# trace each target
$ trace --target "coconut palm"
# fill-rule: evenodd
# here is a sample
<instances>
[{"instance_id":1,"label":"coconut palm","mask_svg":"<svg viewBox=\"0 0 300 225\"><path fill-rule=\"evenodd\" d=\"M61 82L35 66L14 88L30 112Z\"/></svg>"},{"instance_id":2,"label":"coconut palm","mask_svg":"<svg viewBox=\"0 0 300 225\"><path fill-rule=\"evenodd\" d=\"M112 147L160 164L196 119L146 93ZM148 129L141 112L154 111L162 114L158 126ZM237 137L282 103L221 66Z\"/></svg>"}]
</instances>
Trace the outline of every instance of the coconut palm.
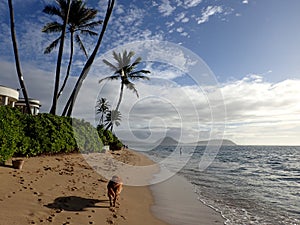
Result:
<instances>
[{"instance_id":1,"label":"coconut palm","mask_svg":"<svg viewBox=\"0 0 300 225\"><path fill-rule=\"evenodd\" d=\"M142 58L140 57L137 58L131 63L133 57L135 53L133 51L127 52L126 50L122 52L124 53L123 54L119 53L117 54L114 50L113 53L114 60L118 63L114 64L104 59L103 62L108 66L114 71L114 74L112 75L99 80L99 84L100 83L105 80L121 80L120 93L118 102L115 110L118 111L122 100L124 88L125 85L129 90L131 90L139 97L137 90L135 87L134 83L132 81L140 79L149 80L149 77L148 77L142 74L147 74L151 72L147 70L136 70L136 68L141 62Z\"/></svg>"},{"instance_id":2,"label":"coconut palm","mask_svg":"<svg viewBox=\"0 0 300 225\"><path fill-rule=\"evenodd\" d=\"M114 110L109 110L111 111L107 111L109 112L107 113L105 122L106 130L110 129L111 133L113 129L113 127L114 125L119 126L120 124L121 119L121 115L120 111Z\"/></svg>"},{"instance_id":3,"label":"coconut palm","mask_svg":"<svg viewBox=\"0 0 300 225\"><path fill-rule=\"evenodd\" d=\"M74 104L77 98L79 92L83 83L83 82L87 76L94 61L101 44L107 27L114 7L115 1L116 0L108 0L105 18L104 19L102 28L96 44L93 51L86 62L77 81L69 98L64 108L62 115L65 116L71 116L73 111Z\"/></svg>"},{"instance_id":4,"label":"coconut palm","mask_svg":"<svg viewBox=\"0 0 300 225\"><path fill-rule=\"evenodd\" d=\"M27 111L28 114L32 114L30 108L29 100L26 87L25 84L24 78L22 73L21 68L18 51L16 35L15 31L14 20L14 11L13 7L12 0L8 0L9 11L10 15L10 21L11 35L13 46L14 53L15 59L15 63L18 77L21 88L25 102Z\"/></svg>"},{"instance_id":5,"label":"coconut palm","mask_svg":"<svg viewBox=\"0 0 300 225\"><path fill-rule=\"evenodd\" d=\"M87 58L88 55L81 38L79 34L92 36L96 36L98 33L91 30L103 22L100 20L95 20L98 11L96 9L88 8L86 7L85 3L80 0L72 0L70 7L68 16L67 21L67 31L70 35L70 53L68 65L66 75L62 85L59 91L57 86L57 92L53 95L58 99L63 91L70 74L71 66L73 58L74 50L74 39ZM45 50L44 53L46 54L50 53L54 49L64 36L62 33L64 24L55 21L48 23L43 27L42 32L49 33L60 33L59 37L52 42ZM64 0L56 0L57 5L49 5L45 6L43 12L50 15L54 15L59 17L63 22L65 18L68 11L68 1Z\"/></svg>"},{"instance_id":6,"label":"coconut palm","mask_svg":"<svg viewBox=\"0 0 300 225\"><path fill-rule=\"evenodd\" d=\"M104 122L104 116L109 112L109 108L110 106L107 99L106 98L102 98L97 101L96 109L97 108L96 112L97 114L101 114L99 123L101 126Z\"/></svg>"}]
</instances>

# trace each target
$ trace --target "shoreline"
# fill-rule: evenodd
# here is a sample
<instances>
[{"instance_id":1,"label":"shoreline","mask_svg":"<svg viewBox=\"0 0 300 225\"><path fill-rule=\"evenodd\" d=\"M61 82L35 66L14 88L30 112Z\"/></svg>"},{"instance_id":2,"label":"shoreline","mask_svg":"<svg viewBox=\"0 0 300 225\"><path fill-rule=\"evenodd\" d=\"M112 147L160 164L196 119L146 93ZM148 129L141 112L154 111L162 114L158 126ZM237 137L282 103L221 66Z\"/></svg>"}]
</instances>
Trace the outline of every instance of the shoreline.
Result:
<instances>
[{"instance_id":1,"label":"shoreline","mask_svg":"<svg viewBox=\"0 0 300 225\"><path fill-rule=\"evenodd\" d=\"M225 218L221 214L221 213L206 205L201 201L198 200L198 195L194 192L194 188L192 184L188 182L185 178L178 175L174 175L174 176L163 182L155 184L150 187L154 197L154 204L151 208L152 212L160 219L172 225L225 225Z\"/></svg>"}]
</instances>

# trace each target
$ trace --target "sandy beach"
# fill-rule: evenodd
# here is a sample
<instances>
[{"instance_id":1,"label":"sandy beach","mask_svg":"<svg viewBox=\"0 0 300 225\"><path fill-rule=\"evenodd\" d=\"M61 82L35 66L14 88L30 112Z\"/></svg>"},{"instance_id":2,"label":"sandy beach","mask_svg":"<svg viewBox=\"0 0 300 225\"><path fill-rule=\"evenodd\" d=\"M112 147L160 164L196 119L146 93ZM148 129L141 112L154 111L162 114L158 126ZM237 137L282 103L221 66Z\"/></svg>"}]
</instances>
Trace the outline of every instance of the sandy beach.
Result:
<instances>
[{"instance_id":1,"label":"sandy beach","mask_svg":"<svg viewBox=\"0 0 300 225\"><path fill-rule=\"evenodd\" d=\"M120 198L120 206L114 208L110 208L106 192L107 177L100 174L98 169L105 170L112 170L115 172L109 160L112 157L127 164L136 165L150 165L154 163L143 155L127 150L124 150L113 153L97 154L101 159L96 166L87 163L84 155L76 154L49 156L45 156L30 158L24 158L25 162L22 170L12 168L9 160L6 165L0 167L0 225L49 224L61 225L70 224L78 224L82 225L87 224L126 224L135 225L142 224L151 225L155 224L160 225L175 224L176 216L167 222L161 221L166 219L156 213L158 209L164 214L164 209L169 208L170 199L174 198L172 204L177 200L172 196L172 192L166 197L160 197L159 193L164 196L169 182L163 182L161 187L157 186L152 194L150 190L149 186L129 186L125 185ZM198 213L204 225L215 224L223 224L221 216L199 202L200 208L194 208L194 212ZM154 174L147 174L144 179L150 179ZM190 206L198 207L195 202ZM184 204L190 201L188 196ZM131 176L123 178L130 180ZM92 155L88 155L88 157L97 157ZM178 195L178 189L174 194ZM156 201L157 197L162 201ZM178 205L181 200L176 203Z\"/></svg>"}]
</instances>

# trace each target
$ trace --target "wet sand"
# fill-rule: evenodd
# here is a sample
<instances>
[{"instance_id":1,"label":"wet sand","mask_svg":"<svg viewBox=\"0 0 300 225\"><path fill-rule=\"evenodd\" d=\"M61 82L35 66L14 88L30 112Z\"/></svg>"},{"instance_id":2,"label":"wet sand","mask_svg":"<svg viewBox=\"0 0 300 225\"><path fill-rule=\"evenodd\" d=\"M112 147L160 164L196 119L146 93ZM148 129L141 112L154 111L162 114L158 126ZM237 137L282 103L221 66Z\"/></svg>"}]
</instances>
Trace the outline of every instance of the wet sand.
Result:
<instances>
[{"instance_id":1,"label":"wet sand","mask_svg":"<svg viewBox=\"0 0 300 225\"><path fill-rule=\"evenodd\" d=\"M176 175L165 181L151 186L152 191L154 196L154 200L155 204L152 206L152 210L155 215L159 218L173 225L223 225L225 221L221 214L217 212L211 208L205 205L197 199L198 197L194 191L194 187L186 180L182 177Z\"/></svg>"}]
</instances>

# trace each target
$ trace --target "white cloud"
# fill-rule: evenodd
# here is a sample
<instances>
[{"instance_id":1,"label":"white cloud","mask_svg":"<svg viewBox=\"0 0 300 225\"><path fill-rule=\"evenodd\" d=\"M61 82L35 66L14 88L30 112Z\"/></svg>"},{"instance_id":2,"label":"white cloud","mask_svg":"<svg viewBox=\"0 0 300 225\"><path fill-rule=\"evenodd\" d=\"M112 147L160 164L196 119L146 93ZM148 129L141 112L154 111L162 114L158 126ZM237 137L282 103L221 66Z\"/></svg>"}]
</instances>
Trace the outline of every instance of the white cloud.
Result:
<instances>
[{"instance_id":1,"label":"white cloud","mask_svg":"<svg viewBox=\"0 0 300 225\"><path fill-rule=\"evenodd\" d=\"M124 13L125 9L124 11L124 7L125 6L118 4L117 3L116 8L115 10L116 14L120 14Z\"/></svg>"},{"instance_id":2,"label":"white cloud","mask_svg":"<svg viewBox=\"0 0 300 225\"><path fill-rule=\"evenodd\" d=\"M162 4L159 5L158 9L160 13L162 13L163 16L170 16L176 8L176 7L171 6L170 1L168 0L162 0Z\"/></svg>"},{"instance_id":3,"label":"white cloud","mask_svg":"<svg viewBox=\"0 0 300 225\"><path fill-rule=\"evenodd\" d=\"M248 4L249 3L248 0L243 0L242 3L244 4Z\"/></svg>"},{"instance_id":4,"label":"white cloud","mask_svg":"<svg viewBox=\"0 0 300 225\"><path fill-rule=\"evenodd\" d=\"M186 13L182 12L176 15L178 16L175 17L175 21L178 22L185 18L185 14Z\"/></svg>"},{"instance_id":5,"label":"white cloud","mask_svg":"<svg viewBox=\"0 0 300 225\"><path fill-rule=\"evenodd\" d=\"M187 17L183 18L181 21L182 23L186 23L189 22L189 18Z\"/></svg>"},{"instance_id":6,"label":"white cloud","mask_svg":"<svg viewBox=\"0 0 300 225\"><path fill-rule=\"evenodd\" d=\"M188 19L190 18L186 17L186 13L184 12L180 12L182 13L177 14L175 18L175 21L178 22L186 23L190 20Z\"/></svg>"},{"instance_id":7,"label":"white cloud","mask_svg":"<svg viewBox=\"0 0 300 225\"><path fill-rule=\"evenodd\" d=\"M202 10L202 15L200 16L202 17L196 18L198 24L202 24L203 23L208 22L210 17L223 12L223 8L220 6L208 6L206 9Z\"/></svg>"},{"instance_id":8,"label":"white cloud","mask_svg":"<svg viewBox=\"0 0 300 225\"><path fill-rule=\"evenodd\" d=\"M271 137L273 137L273 144L279 144L283 141L281 137L284 137L289 134L288 127L293 126L293 129L299 128L300 122L298 118L300 111L300 105L297 103L300 96L300 90L297 88L300 84L300 80L287 80L274 84L263 81L263 78L258 75L252 75L240 80L225 84L222 88L222 92L224 97L224 101L227 109L227 123L229 128L227 131L233 138L242 139L243 144L248 144L252 143L261 144L266 143L270 144ZM286 140L280 144L283 144L288 144ZM263 139L267 136L269 141Z\"/></svg>"},{"instance_id":9,"label":"white cloud","mask_svg":"<svg viewBox=\"0 0 300 225\"><path fill-rule=\"evenodd\" d=\"M184 7L187 8L195 7L199 5L202 1L203 0L183 0Z\"/></svg>"},{"instance_id":10,"label":"white cloud","mask_svg":"<svg viewBox=\"0 0 300 225\"><path fill-rule=\"evenodd\" d=\"M184 30L184 28L182 27L180 27L176 29L177 32L182 33Z\"/></svg>"},{"instance_id":11,"label":"white cloud","mask_svg":"<svg viewBox=\"0 0 300 225\"><path fill-rule=\"evenodd\" d=\"M166 25L168 27L172 27L175 23L173 21L171 22L166 22L165 26Z\"/></svg>"}]
</instances>

